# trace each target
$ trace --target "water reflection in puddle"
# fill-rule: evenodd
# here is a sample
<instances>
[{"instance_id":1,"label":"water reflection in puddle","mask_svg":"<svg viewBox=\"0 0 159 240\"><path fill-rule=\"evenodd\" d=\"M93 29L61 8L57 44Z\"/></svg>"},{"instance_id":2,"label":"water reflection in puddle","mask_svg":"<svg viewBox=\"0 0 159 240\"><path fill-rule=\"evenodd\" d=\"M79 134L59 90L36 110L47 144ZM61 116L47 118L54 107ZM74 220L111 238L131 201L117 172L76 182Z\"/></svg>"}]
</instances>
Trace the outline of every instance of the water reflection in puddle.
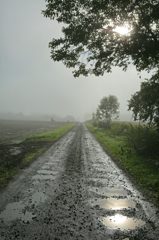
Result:
<instances>
[{"instance_id":1,"label":"water reflection in puddle","mask_svg":"<svg viewBox=\"0 0 159 240\"><path fill-rule=\"evenodd\" d=\"M101 208L110 209L117 210L125 208L134 207L135 207L136 203L134 201L126 199L121 199L109 198L107 199L98 199L97 201L93 201L94 206L95 205L99 205Z\"/></svg>"},{"instance_id":2,"label":"water reflection in puddle","mask_svg":"<svg viewBox=\"0 0 159 240\"><path fill-rule=\"evenodd\" d=\"M120 230L129 230L137 228L135 227L140 227L144 225L145 223L144 221L133 218L129 218L125 216L118 214L117 214L114 216L106 217L102 219L102 222L107 226L111 228L117 229L120 228Z\"/></svg>"},{"instance_id":3,"label":"water reflection in puddle","mask_svg":"<svg viewBox=\"0 0 159 240\"><path fill-rule=\"evenodd\" d=\"M98 190L96 187L95 191L99 193L109 197L112 196L127 196L127 191L122 188L111 188L107 187L103 189L103 190L98 188Z\"/></svg>"},{"instance_id":4,"label":"water reflection in puddle","mask_svg":"<svg viewBox=\"0 0 159 240\"><path fill-rule=\"evenodd\" d=\"M123 190L125 189L119 188L105 188L105 195L110 196L117 196L121 195L126 196L127 195L127 191Z\"/></svg>"},{"instance_id":5,"label":"water reflection in puddle","mask_svg":"<svg viewBox=\"0 0 159 240\"><path fill-rule=\"evenodd\" d=\"M0 214L0 218L1 218L6 221L11 221L17 219L21 219L21 220L26 222L32 220L33 216L34 217L36 216L32 214L32 213L25 210L25 206L22 202L23 201L17 202L16 202L8 204L5 210Z\"/></svg>"}]
</instances>

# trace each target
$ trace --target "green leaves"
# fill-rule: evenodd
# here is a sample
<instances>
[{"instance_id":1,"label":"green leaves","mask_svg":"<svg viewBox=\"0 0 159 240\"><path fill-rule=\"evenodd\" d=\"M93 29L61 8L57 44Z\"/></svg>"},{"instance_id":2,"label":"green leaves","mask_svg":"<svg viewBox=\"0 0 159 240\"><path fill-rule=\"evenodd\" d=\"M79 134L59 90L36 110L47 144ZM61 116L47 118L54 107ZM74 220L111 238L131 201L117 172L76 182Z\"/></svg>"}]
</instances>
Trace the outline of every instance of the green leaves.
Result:
<instances>
[{"instance_id":1,"label":"green leaves","mask_svg":"<svg viewBox=\"0 0 159 240\"><path fill-rule=\"evenodd\" d=\"M118 108L119 110L119 105L117 97L112 95L107 96L109 97L103 97L101 100L99 105L97 109L96 116L97 120L99 121L103 120L102 121L110 122L110 121L118 119L119 115Z\"/></svg>"},{"instance_id":2,"label":"green leaves","mask_svg":"<svg viewBox=\"0 0 159 240\"><path fill-rule=\"evenodd\" d=\"M159 68L159 45L158 41L159 37L159 32L158 28L159 24L158 18L159 4L157 1L153 1L146 0L142 1L122 0L118 1L112 0L111 1L105 0L101 1L87 0L70 0L66 1L60 0L47 0L46 10L42 12L45 17L49 17L51 19L55 19L59 22L63 23L67 26L61 30L64 34L63 38L52 41L49 45L51 49L51 58L55 61L61 61L68 67L79 68L73 72L75 77L80 75L95 74L96 76L103 75L105 71L110 72L113 65L121 67L126 70L130 62L129 59L131 58L134 64L139 71L144 70L150 70L155 68ZM122 24L128 24L131 28L131 32L125 37L115 32L115 27L124 25ZM74 51L74 47L82 46L75 58L73 53ZM83 49L84 48L86 53L90 51L91 59L88 54L85 54L85 60L82 61ZM68 55L73 58L74 63L68 64ZM85 64L88 68L84 70L81 64ZM61 54L62 50L65 54ZM112 32L107 30L112 29ZM59 50L55 50L56 47ZM58 58L58 54L61 56ZM112 52L110 53L110 48Z\"/></svg>"},{"instance_id":3,"label":"green leaves","mask_svg":"<svg viewBox=\"0 0 159 240\"><path fill-rule=\"evenodd\" d=\"M141 83L141 87L140 91L136 92L131 98L128 102L128 110L132 110L133 112L133 114L134 120L147 121L150 123L148 124L155 124L159 129L159 72L158 72L152 76L148 81L148 79L144 82Z\"/></svg>"},{"instance_id":4,"label":"green leaves","mask_svg":"<svg viewBox=\"0 0 159 240\"><path fill-rule=\"evenodd\" d=\"M147 157L148 156L152 157L154 159L159 157L159 151L158 147L159 141L159 136L157 132L156 131L155 127L141 124L131 125L131 123L126 134L126 138L129 146L134 148L135 151L139 154Z\"/></svg>"}]
</instances>

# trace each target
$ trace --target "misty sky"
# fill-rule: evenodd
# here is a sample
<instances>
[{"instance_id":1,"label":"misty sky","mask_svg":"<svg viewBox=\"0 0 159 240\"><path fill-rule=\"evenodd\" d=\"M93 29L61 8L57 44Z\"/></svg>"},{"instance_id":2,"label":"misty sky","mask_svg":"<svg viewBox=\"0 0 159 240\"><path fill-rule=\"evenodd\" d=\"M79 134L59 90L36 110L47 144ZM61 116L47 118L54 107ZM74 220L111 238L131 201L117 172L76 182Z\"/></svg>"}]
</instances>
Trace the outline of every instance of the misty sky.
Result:
<instances>
[{"instance_id":1,"label":"misty sky","mask_svg":"<svg viewBox=\"0 0 159 240\"><path fill-rule=\"evenodd\" d=\"M60 36L61 25L54 21L44 17L41 13L41 10L45 10L46 1L42 0L0 0L0 63L0 112L11 112L15 113L22 112L27 115L33 112L38 112L44 114L55 114L61 117L68 115L72 115L76 118L83 120L83 116L87 113L91 113L95 111L101 99L110 94L117 96L120 104L120 111L121 115L129 113L127 110L127 102L135 92L139 90L141 81L148 77L148 73L142 73L140 80L134 66L129 66L127 73L118 68L114 68L112 73L107 73L102 77L97 77L93 76L76 78L72 77L72 70L67 68L61 63L53 62L50 57L50 50L47 45L52 39Z\"/></svg>"}]
</instances>

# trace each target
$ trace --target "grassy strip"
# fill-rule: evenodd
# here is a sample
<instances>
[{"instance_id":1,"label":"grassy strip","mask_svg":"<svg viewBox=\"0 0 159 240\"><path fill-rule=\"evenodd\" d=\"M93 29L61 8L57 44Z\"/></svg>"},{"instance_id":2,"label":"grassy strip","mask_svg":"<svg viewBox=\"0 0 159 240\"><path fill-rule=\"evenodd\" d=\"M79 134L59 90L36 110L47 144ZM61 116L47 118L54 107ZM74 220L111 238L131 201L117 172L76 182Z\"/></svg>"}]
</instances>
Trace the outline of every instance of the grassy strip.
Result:
<instances>
[{"instance_id":1,"label":"grassy strip","mask_svg":"<svg viewBox=\"0 0 159 240\"><path fill-rule=\"evenodd\" d=\"M74 124L71 124L64 126L57 129L52 130L51 132L47 132L43 134L34 135L26 138L25 142L37 142L42 141L49 142L56 141L58 139L72 128L76 125Z\"/></svg>"},{"instance_id":2,"label":"grassy strip","mask_svg":"<svg viewBox=\"0 0 159 240\"><path fill-rule=\"evenodd\" d=\"M119 165L122 169L126 171L135 181L140 188L146 194L148 198L155 200L157 206L159 207L159 166L149 157L144 157L138 154L130 147L128 147L127 142L125 136L116 136L112 134L111 135L111 130L107 130L100 128L94 127L89 124L85 124L88 128L95 136L99 142L103 147L112 157Z\"/></svg>"},{"instance_id":3,"label":"grassy strip","mask_svg":"<svg viewBox=\"0 0 159 240\"><path fill-rule=\"evenodd\" d=\"M17 173L17 169L16 168L10 169L1 168L0 171L0 186L8 182L11 177L15 175Z\"/></svg>"},{"instance_id":4,"label":"grassy strip","mask_svg":"<svg viewBox=\"0 0 159 240\"><path fill-rule=\"evenodd\" d=\"M51 132L47 132L43 134L36 135L25 138L27 139L22 143L25 144L25 143L29 146L27 147L31 147L32 145L32 143L40 143L39 148L28 154L23 155L23 157L14 162L14 167L13 167L12 161L5 162L7 161L0 161L0 187L7 183L18 171L19 168L23 168L27 166L34 160L44 152L50 145L49 143L53 142L57 140L75 126L75 124L70 124L53 130Z\"/></svg>"},{"instance_id":5,"label":"grassy strip","mask_svg":"<svg viewBox=\"0 0 159 240\"><path fill-rule=\"evenodd\" d=\"M33 153L25 155L25 158L21 161L24 163L28 163L32 161L34 159L41 155L46 149L47 148L42 148Z\"/></svg>"}]
</instances>

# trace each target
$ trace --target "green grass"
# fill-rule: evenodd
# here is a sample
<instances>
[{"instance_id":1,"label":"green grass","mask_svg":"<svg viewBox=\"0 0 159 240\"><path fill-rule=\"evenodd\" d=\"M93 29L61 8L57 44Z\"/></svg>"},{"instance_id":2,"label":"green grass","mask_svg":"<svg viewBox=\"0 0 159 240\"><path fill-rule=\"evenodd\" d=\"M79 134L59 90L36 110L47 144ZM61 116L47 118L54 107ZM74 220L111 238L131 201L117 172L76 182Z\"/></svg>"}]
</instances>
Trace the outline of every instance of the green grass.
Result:
<instances>
[{"instance_id":1,"label":"green grass","mask_svg":"<svg viewBox=\"0 0 159 240\"><path fill-rule=\"evenodd\" d=\"M125 135L119 136L112 134L112 130L107 130L100 128L94 127L90 124L86 124L86 125L89 129L95 136L99 142L107 152L107 153L111 155L115 162L133 178L137 184L146 194L149 198L154 199L155 199L157 205L159 208L159 161L148 156L146 157L138 154L133 148L128 145L127 139Z\"/></svg>"},{"instance_id":2,"label":"green grass","mask_svg":"<svg viewBox=\"0 0 159 240\"><path fill-rule=\"evenodd\" d=\"M26 138L25 142L35 142L42 141L49 142L56 141L58 139L72 128L76 125L74 124L71 124L64 126L57 129L52 130L51 132L47 132L43 134L34 135Z\"/></svg>"},{"instance_id":3,"label":"green grass","mask_svg":"<svg viewBox=\"0 0 159 240\"><path fill-rule=\"evenodd\" d=\"M7 183L12 177L13 176L17 173L17 169L16 168L10 169L0 168L0 186L3 184Z\"/></svg>"},{"instance_id":4,"label":"green grass","mask_svg":"<svg viewBox=\"0 0 159 240\"><path fill-rule=\"evenodd\" d=\"M34 159L42 154L46 149L47 148L42 148L33 153L25 155L25 158L23 159L22 160L23 163L28 163L32 161Z\"/></svg>"},{"instance_id":5,"label":"green grass","mask_svg":"<svg viewBox=\"0 0 159 240\"><path fill-rule=\"evenodd\" d=\"M14 168L12 162L13 161L1 161L0 159L0 187L8 182L18 171L18 169L22 167L23 168L27 166L45 151L45 150L51 145L47 143L51 143L57 140L75 126L75 124L70 124L56 129L54 129L50 132L45 132L47 133L31 136L26 138L26 140L22 143L25 144L26 142L27 146L29 144L30 148L32 145L32 143L39 142L41 147L38 147L40 148L34 150L31 148L33 150L28 154L24 155L22 159L17 159L17 161L15 160L14 164Z\"/></svg>"}]
</instances>

